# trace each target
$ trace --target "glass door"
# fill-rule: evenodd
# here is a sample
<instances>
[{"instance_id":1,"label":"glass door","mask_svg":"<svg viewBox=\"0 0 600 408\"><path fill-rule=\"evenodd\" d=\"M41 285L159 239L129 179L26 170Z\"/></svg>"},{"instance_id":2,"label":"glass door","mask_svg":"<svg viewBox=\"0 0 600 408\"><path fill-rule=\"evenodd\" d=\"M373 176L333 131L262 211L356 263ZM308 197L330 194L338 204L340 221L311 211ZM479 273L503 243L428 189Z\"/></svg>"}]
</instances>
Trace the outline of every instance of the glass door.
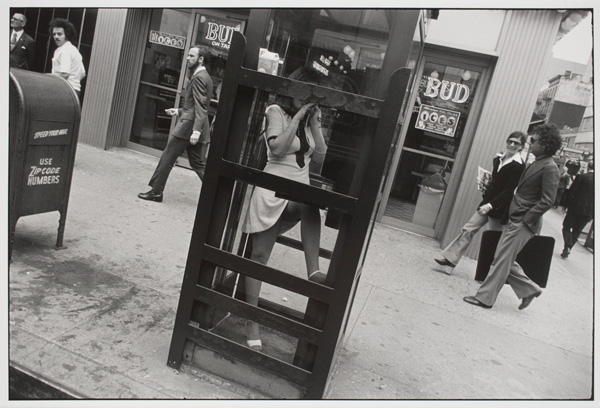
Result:
<instances>
[{"instance_id":1,"label":"glass door","mask_svg":"<svg viewBox=\"0 0 600 408\"><path fill-rule=\"evenodd\" d=\"M461 146L470 143L470 129L480 96L486 64L472 64L457 57L451 59L425 54L421 64L419 78L411 112L407 116L399 151L392 168L394 179L384 192L385 206L381 222L433 237L439 213L449 185L455 180L456 159Z\"/></svg>"},{"instance_id":2,"label":"glass door","mask_svg":"<svg viewBox=\"0 0 600 408\"><path fill-rule=\"evenodd\" d=\"M144 57L130 141L153 149L164 150L171 126L171 117L165 113L165 109L176 107L178 92L180 92L182 79L181 70L185 69L187 50L189 48L188 39L192 14L190 10L154 9L151 13L151 19Z\"/></svg>"}]
</instances>

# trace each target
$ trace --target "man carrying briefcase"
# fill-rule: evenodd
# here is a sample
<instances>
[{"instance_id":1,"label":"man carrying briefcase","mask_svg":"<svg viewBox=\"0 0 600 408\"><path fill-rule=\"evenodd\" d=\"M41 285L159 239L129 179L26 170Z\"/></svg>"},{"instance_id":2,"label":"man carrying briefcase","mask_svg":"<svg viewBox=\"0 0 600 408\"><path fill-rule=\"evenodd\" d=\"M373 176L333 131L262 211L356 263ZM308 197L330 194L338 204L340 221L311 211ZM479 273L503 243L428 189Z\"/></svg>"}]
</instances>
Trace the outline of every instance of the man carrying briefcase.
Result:
<instances>
[{"instance_id":1,"label":"man carrying briefcase","mask_svg":"<svg viewBox=\"0 0 600 408\"><path fill-rule=\"evenodd\" d=\"M532 237L540 233L542 225L542 217L545 212L552 208L556 195L560 175L558 168L552 157L562 144L562 138L556 126L544 124L535 128L530 140L529 152L535 156L536 160L527 167L521 176L511 203L509 211L509 221L502 232L489 273L475 296L468 296L463 299L467 303L486 308L491 308L504 284L507 280L522 302L519 306L519 310L526 308L532 301L536 297L542 293L540 287L525 275L521 267L515 261L518 254Z\"/></svg>"}]
</instances>

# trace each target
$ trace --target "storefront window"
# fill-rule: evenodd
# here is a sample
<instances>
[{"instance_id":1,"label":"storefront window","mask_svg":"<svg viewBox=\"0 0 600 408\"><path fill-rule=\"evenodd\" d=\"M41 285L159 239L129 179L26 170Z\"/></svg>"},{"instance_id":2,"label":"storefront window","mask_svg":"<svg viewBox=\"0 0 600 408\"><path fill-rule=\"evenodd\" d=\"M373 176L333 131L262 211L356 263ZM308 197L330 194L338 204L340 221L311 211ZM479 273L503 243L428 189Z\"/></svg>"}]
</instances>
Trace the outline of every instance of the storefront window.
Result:
<instances>
[{"instance_id":1,"label":"storefront window","mask_svg":"<svg viewBox=\"0 0 600 408\"><path fill-rule=\"evenodd\" d=\"M214 88L209 114L211 121L216 113L224 72L233 31L244 31L247 15L241 10L193 10L157 9L152 12L143 64L134 120L130 141L155 149L163 150L167 142L173 119L165 113L165 109L175 107L186 84L185 72L187 51L193 45L205 46L207 53L204 63L213 80Z\"/></svg>"},{"instance_id":2,"label":"storefront window","mask_svg":"<svg viewBox=\"0 0 600 408\"><path fill-rule=\"evenodd\" d=\"M240 18L234 18L230 13L226 16L210 13L203 11L197 17L194 39L194 44L205 46L210 51L205 65L213 80L214 86L214 93L213 98L216 102L219 98L227 59L232 37L234 31L244 32L245 25L245 21Z\"/></svg>"},{"instance_id":3,"label":"storefront window","mask_svg":"<svg viewBox=\"0 0 600 408\"><path fill-rule=\"evenodd\" d=\"M180 80L181 71L185 64L185 54L191 12L167 9L157 9L152 11L151 20L144 57L131 137L130 141L161 150L165 148L171 124L171 117L165 113L165 109L174 107Z\"/></svg>"}]
</instances>

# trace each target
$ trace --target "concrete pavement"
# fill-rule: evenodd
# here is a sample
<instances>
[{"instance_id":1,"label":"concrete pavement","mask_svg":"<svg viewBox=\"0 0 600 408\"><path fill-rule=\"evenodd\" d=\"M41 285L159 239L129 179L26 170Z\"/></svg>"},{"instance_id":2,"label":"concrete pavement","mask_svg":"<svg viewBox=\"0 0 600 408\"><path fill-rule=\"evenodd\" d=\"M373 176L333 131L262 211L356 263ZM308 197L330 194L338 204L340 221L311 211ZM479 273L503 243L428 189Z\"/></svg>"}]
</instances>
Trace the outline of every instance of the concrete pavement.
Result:
<instances>
[{"instance_id":1,"label":"concrete pavement","mask_svg":"<svg viewBox=\"0 0 600 408\"><path fill-rule=\"evenodd\" d=\"M64 389L89 399L258 399L266 396L190 366L179 372L168 367L166 361L201 183L193 172L176 167L168 181L163 204L138 200L137 193L144 190L158 159L127 149L101 150L80 143L77 153L65 234L66 250L54 250L59 213L38 214L19 219L9 278L10 360L27 369L42 374ZM543 234L555 236L557 240L547 289L526 310L518 311L519 301L507 285L492 310L478 308L461 301L464 296L474 294L479 284L473 280L476 261L463 259L451 277L437 271L432 258L440 251L437 241L377 224L342 347L325 399L434 400L440 405L452 400L517 400L515 404L536 400L561 400L561 406L592 398L593 362L593 254L578 244L567 260L560 258L562 214L556 209L546 213ZM302 263L284 253L287 249L277 246L273 256L273 266L283 262ZM266 288L262 296L280 296Z\"/></svg>"}]
</instances>

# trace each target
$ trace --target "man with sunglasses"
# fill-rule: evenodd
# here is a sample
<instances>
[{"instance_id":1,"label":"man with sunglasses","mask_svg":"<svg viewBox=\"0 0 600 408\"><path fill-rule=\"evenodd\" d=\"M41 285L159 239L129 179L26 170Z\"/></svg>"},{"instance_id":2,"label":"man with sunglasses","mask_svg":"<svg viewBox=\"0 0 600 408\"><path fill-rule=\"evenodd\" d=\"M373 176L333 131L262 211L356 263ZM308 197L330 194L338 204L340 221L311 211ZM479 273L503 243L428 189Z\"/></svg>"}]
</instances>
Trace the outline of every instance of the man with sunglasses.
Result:
<instances>
[{"instance_id":1,"label":"man with sunglasses","mask_svg":"<svg viewBox=\"0 0 600 408\"><path fill-rule=\"evenodd\" d=\"M541 231L543 214L553 206L560 176L558 168L552 157L562 145L562 138L556 126L545 124L535 128L530 139L529 152L537 159L525 169L517 185L509 210L509 220L500 237L489 273L475 296L468 296L464 298L465 302L485 308L491 308L495 302L500 291L507 281L518 296L522 301L519 306L519 310L526 308L537 297L542 293L540 287L532 281L524 274L522 269L515 261L518 254L529 240Z\"/></svg>"},{"instance_id":2,"label":"man with sunglasses","mask_svg":"<svg viewBox=\"0 0 600 408\"><path fill-rule=\"evenodd\" d=\"M483 195L483 199L479 205L477 210L462 228L460 234L434 259L446 274L452 274L453 270L466 251L476 233L487 224L489 230L501 231L508 220L508 213L513 194L525 166L521 157L521 152L527 139L526 133L515 131L510 134L507 139L505 152L493 158L491 180L488 187Z\"/></svg>"}]
</instances>

